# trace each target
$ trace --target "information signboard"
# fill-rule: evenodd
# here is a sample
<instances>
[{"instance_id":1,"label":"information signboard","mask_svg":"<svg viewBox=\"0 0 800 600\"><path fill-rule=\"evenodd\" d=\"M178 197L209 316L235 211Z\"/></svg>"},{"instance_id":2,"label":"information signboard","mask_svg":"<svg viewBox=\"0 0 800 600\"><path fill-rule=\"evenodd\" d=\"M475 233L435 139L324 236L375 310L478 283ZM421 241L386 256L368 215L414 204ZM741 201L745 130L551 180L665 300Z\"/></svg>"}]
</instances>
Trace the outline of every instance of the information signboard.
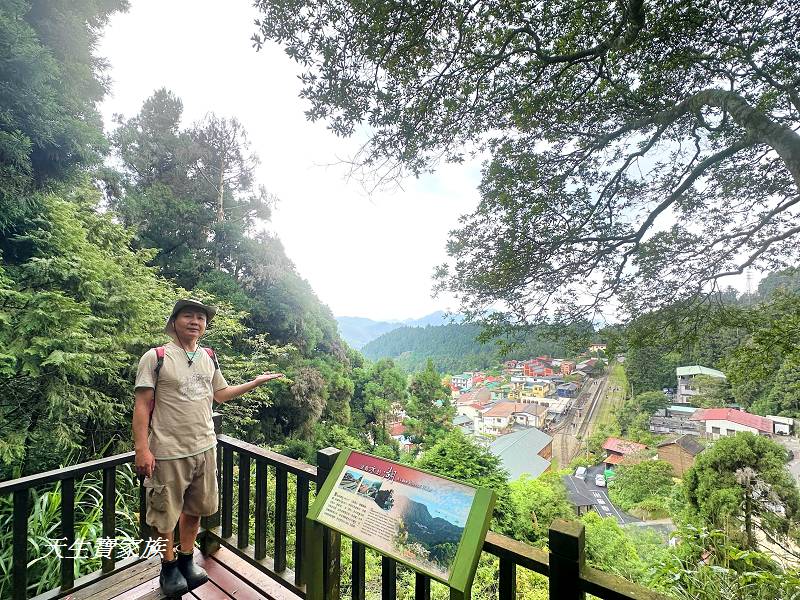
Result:
<instances>
[{"instance_id":1,"label":"information signboard","mask_svg":"<svg viewBox=\"0 0 800 600\"><path fill-rule=\"evenodd\" d=\"M467 591L471 585L478 559L491 517L495 496L492 490L478 488L381 458L354 451L345 450L341 454L309 512L310 518L461 592Z\"/></svg>"}]
</instances>

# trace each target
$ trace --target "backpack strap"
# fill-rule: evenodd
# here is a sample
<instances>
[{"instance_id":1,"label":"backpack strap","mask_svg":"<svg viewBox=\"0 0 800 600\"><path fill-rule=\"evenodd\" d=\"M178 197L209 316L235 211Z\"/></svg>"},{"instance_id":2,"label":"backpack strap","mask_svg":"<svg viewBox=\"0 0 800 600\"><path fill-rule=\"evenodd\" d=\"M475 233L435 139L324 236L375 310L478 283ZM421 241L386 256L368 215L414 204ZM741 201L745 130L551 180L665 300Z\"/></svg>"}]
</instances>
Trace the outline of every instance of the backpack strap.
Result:
<instances>
[{"instance_id":1,"label":"backpack strap","mask_svg":"<svg viewBox=\"0 0 800 600\"><path fill-rule=\"evenodd\" d=\"M153 349L156 353L157 361L154 371L154 380L153 397L150 403L149 414L149 420L148 425L150 425L152 421L152 417L155 405L155 393L157 386L159 373L162 367L164 362L165 350L165 346L160 346Z\"/></svg>"},{"instance_id":2,"label":"backpack strap","mask_svg":"<svg viewBox=\"0 0 800 600\"><path fill-rule=\"evenodd\" d=\"M203 347L203 349L209 356L212 360L214 364L215 368L215 370L219 370L219 365L218 361L217 356L212 348L208 347Z\"/></svg>"}]
</instances>

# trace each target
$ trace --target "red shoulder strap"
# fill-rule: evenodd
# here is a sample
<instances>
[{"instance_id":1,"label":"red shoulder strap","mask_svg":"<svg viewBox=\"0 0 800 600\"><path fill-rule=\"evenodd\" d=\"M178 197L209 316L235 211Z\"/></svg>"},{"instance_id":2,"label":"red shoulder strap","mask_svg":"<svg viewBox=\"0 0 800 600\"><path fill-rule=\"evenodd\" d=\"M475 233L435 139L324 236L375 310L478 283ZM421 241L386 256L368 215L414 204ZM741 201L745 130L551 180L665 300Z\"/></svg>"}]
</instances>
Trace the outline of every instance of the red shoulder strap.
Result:
<instances>
[{"instance_id":1,"label":"red shoulder strap","mask_svg":"<svg viewBox=\"0 0 800 600\"><path fill-rule=\"evenodd\" d=\"M217 357L213 349L209 347L202 347L212 360L216 369L219 369L219 365Z\"/></svg>"},{"instance_id":2,"label":"red shoulder strap","mask_svg":"<svg viewBox=\"0 0 800 600\"><path fill-rule=\"evenodd\" d=\"M160 346L155 348L154 348L157 358L157 363L154 369L155 376L154 380L153 397L150 403L149 414L149 423L151 423L155 404L155 391L157 386L159 373L163 365L165 353L165 346Z\"/></svg>"}]
</instances>

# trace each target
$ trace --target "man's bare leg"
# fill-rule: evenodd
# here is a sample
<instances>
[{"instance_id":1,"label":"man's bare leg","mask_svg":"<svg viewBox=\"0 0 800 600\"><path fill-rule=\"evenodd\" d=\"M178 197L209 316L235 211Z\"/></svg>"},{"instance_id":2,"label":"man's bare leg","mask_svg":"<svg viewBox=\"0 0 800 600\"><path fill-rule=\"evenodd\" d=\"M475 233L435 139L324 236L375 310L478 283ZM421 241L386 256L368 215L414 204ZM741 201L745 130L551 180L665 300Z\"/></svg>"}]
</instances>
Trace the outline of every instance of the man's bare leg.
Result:
<instances>
[{"instance_id":1,"label":"man's bare leg","mask_svg":"<svg viewBox=\"0 0 800 600\"><path fill-rule=\"evenodd\" d=\"M191 552L193 551L200 524L200 517L198 516L188 515L182 512L179 519L180 547L183 552Z\"/></svg>"},{"instance_id":2,"label":"man's bare leg","mask_svg":"<svg viewBox=\"0 0 800 600\"><path fill-rule=\"evenodd\" d=\"M179 519L179 528L180 546L177 554L178 568L184 576L189 589L191 590L202 585L208 581L208 576L205 570L194 562L193 557L195 541L198 533L200 521L200 517L186 514L182 512Z\"/></svg>"},{"instance_id":3,"label":"man's bare leg","mask_svg":"<svg viewBox=\"0 0 800 600\"><path fill-rule=\"evenodd\" d=\"M171 561L175 559L173 540L173 536L174 532L172 531L167 533L157 532L157 534L161 539L165 539L166 541L164 548L165 548L162 557L165 561Z\"/></svg>"}]
</instances>

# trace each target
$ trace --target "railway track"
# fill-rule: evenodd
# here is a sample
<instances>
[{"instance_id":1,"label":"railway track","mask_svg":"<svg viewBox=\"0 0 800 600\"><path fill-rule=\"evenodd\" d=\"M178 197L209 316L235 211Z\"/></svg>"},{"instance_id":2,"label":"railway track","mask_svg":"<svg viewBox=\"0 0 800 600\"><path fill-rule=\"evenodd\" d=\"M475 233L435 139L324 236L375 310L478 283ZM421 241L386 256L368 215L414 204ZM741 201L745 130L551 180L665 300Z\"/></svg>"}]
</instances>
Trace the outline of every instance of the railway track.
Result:
<instances>
[{"instance_id":1,"label":"railway track","mask_svg":"<svg viewBox=\"0 0 800 600\"><path fill-rule=\"evenodd\" d=\"M607 380L607 376L593 381L585 388L585 392L580 395L568 410L564 418L558 425L551 430L551 436L560 435L560 457L562 466L566 466L578 453L580 445L576 443L573 448L570 448L570 438L584 438L591 422L597 407L605 391ZM588 406L588 410L584 410Z\"/></svg>"}]
</instances>

